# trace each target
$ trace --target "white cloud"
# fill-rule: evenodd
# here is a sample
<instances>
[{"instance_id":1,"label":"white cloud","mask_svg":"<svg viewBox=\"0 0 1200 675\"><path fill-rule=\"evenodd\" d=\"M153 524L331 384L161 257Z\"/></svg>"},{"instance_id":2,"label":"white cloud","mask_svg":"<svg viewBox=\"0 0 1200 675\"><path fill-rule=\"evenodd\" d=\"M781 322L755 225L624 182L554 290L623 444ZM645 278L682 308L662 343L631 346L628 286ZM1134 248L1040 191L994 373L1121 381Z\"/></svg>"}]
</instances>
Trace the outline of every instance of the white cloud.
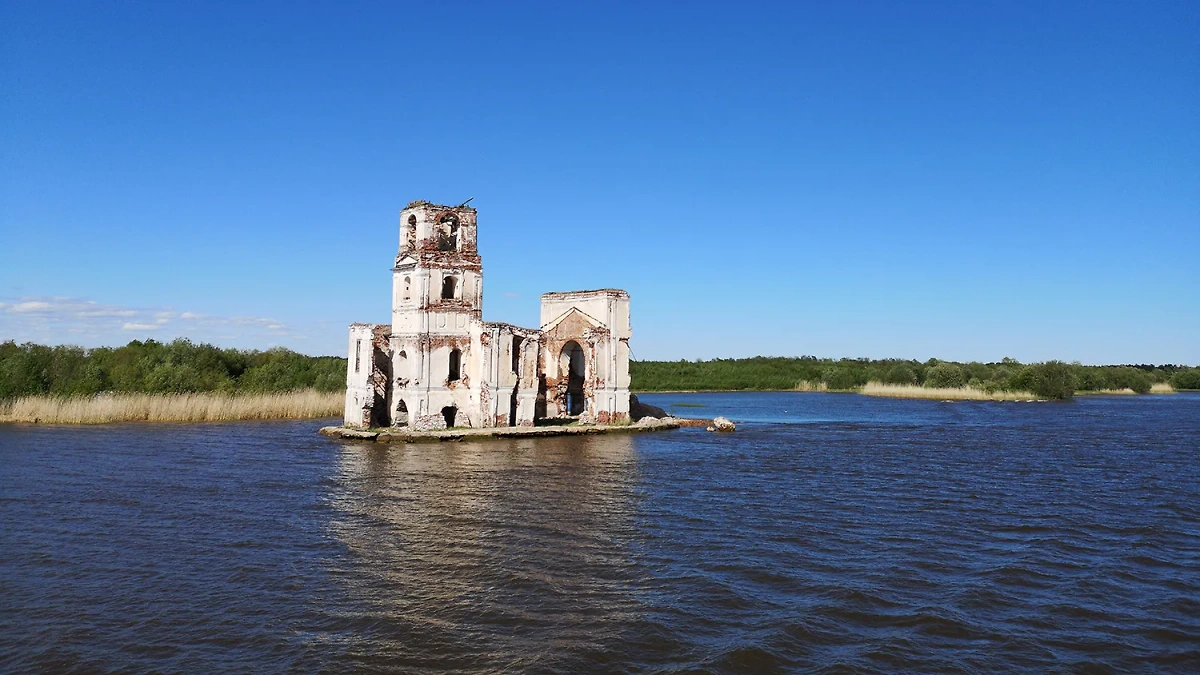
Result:
<instances>
[{"instance_id":1,"label":"white cloud","mask_svg":"<svg viewBox=\"0 0 1200 675\"><path fill-rule=\"evenodd\" d=\"M190 312L178 312L169 307L134 307L104 304L82 298L38 296L0 297L0 340L30 341L45 344L60 344L67 341L88 345L121 344L128 341L130 332L151 331L166 341L180 335L198 342L206 341L258 349L269 342L305 339L311 330L328 331L319 319L299 330L276 318L240 315L228 317Z\"/></svg>"},{"instance_id":2,"label":"white cloud","mask_svg":"<svg viewBox=\"0 0 1200 675\"><path fill-rule=\"evenodd\" d=\"M16 313L42 312L51 309L51 304L43 301L28 301L15 304L7 308L7 311Z\"/></svg>"},{"instance_id":3,"label":"white cloud","mask_svg":"<svg viewBox=\"0 0 1200 675\"><path fill-rule=\"evenodd\" d=\"M129 309L122 310L118 309L99 309L95 310L83 310L76 313L76 316L85 318L128 317L136 316L139 313L135 310Z\"/></svg>"}]
</instances>

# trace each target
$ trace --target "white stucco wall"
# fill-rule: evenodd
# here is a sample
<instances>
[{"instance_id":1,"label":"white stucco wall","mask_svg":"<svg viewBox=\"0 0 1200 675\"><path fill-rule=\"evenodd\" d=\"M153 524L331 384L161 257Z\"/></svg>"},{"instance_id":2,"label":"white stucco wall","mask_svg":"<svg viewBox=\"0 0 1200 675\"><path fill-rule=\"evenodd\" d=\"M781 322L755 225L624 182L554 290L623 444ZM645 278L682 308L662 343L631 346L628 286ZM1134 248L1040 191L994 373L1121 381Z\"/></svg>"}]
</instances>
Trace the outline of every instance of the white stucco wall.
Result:
<instances>
[{"instance_id":1,"label":"white stucco wall","mask_svg":"<svg viewBox=\"0 0 1200 675\"><path fill-rule=\"evenodd\" d=\"M370 324L354 324L349 327L348 342L347 391L344 412L344 425L359 428L367 425L362 412L373 402L374 390L370 380L373 364L373 347L372 342L374 326Z\"/></svg>"}]
</instances>

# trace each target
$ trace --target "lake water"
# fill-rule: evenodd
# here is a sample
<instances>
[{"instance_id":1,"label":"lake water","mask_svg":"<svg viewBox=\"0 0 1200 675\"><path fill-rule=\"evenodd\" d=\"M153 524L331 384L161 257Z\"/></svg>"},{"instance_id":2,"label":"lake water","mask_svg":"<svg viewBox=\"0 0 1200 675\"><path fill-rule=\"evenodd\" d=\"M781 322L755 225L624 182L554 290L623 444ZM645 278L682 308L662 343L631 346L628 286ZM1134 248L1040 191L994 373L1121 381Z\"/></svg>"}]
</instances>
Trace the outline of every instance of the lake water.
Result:
<instances>
[{"instance_id":1,"label":"lake water","mask_svg":"<svg viewBox=\"0 0 1200 675\"><path fill-rule=\"evenodd\" d=\"M643 399L689 417L725 415L743 423L733 435L691 429L651 434L394 446L337 442L315 435L321 421L77 427L0 426L0 672L759 672L1200 672L1200 395L1083 398L1064 403L939 403L811 393L646 395Z\"/></svg>"}]
</instances>

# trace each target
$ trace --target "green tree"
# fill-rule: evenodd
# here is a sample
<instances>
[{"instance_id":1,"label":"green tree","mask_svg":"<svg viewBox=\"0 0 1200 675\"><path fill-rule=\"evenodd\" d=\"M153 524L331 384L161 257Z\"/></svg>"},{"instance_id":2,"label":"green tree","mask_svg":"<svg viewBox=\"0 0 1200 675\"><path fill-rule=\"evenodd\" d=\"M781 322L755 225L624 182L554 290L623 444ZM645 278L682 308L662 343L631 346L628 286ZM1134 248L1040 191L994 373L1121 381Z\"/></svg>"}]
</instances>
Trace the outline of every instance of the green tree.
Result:
<instances>
[{"instance_id":1,"label":"green tree","mask_svg":"<svg viewBox=\"0 0 1200 675\"><path fill-rule=\"evenodd\" d=\"M1170 384L1177 389L1200 389L1200 368L1192 368L1178 371L1171 377Z\"/></svg>"},{"instance_id":2,"label":"green tree","mask_svg":"<svg viewBox=\"0 0 1200 675\"><path fill-rule=\"evenodd\" d=\"M0 400L36 394L48 394L65 396L88 395L104 391L126 392L177 393L204 391L232 391L238 388L256 391L280 391L299 388L315 387L325 391L337 391L345 386L346 359L336 357L309 357L284 349L276 349L265 352L225 349L178 339L166 344L152 340L132 341L123 347L86 349L73 346L48 347L29 343L18 345L12 341L0 342Z\"/></svg>"},{"instance_id":3,"label":"green tree","mask_svg":"<svg viewBox=\"0 0 1200 675\"><path fill-rule=\"evenodd\" d=\"M1026 368L1029 387L1031 392L1041 397L1055 399L1067 399L1073 396L1075 389L1075 380L1070 367L1061 361L1050 361L1044 363L1033 365Z\"/></svg>"},{"instance_id":4,"label":"green tree","mask_svg":"<svg viewBox=\"0 0 1200 675\"><path fill-rule=\"evenodd\" d=\"M903 385L915 384L918 380L917 375L913 368L908 364L904 363L900 363L891 367L887 372L883 379L884 383Z\"/></svg>"},{"instance_id":5,"label":"green tree","mask_svg":"<svg viewBox=\"0 0 1200 675\"><path fill-rule=\"evenodd\" d=\"M1110 380L1114 388L1121 389L1131 389L1140 394L1149 393L1151 386L1151 382L1148 374L1141 370L1130 367L1121 367L1111 369Z\"/></svg>"},{"instance_id":6,"label":"green tree","mask_svg":"<svg viewBox=\"0 0 1200 675\"><path fill-rule=\"evenodd\" d=\"M926 370L924 386L935 388L956 388L965 386L967 381L966 374L960 366L950 363L940 363Z\"/></svg>"}]
</instances>

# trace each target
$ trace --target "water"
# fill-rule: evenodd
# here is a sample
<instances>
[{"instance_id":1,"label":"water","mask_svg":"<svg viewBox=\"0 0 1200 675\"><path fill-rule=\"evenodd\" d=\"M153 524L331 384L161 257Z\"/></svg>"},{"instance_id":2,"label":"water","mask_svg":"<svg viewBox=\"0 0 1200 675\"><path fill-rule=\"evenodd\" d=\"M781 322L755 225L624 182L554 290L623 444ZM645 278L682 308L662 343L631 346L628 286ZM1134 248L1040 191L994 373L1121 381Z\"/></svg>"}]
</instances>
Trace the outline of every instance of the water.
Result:
<instances>
[{"instance_id":1,"label":"water","mask_svg":"<svg viewBox=\"0 0 1200 675\"><path fill-rule=\"evenodd\" d=\"M0 672L963 672L1198 672L1200 663L1200 395L1088 398L1066 403L944 403L805 393L654 395L644 399L688 416L726 415L743 423L735 435L709 434L698 428L654 434L385 447L335 442L313 434L320 422L54 427L0 426Z\"/></svg>"}]
</instances>

